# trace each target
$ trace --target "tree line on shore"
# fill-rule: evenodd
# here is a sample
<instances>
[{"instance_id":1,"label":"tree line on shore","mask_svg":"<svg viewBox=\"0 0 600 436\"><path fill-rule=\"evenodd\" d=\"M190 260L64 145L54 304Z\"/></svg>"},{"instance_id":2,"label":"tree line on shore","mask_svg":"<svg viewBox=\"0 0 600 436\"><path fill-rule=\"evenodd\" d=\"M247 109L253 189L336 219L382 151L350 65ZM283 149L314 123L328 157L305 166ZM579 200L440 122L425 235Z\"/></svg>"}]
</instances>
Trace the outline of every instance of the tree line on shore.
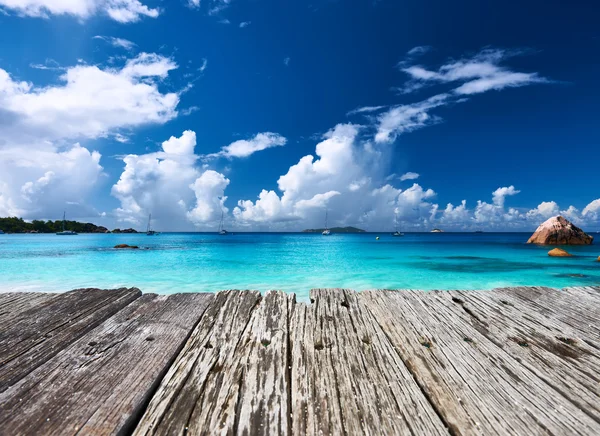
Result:
<instances>
[{"instance_id":1,"label":"tree line on shore","mask_svg":"<svg viewBox=\"0 0 600 436\"><path fill-rule=\"evenodd\" d=\"M63 230L63 220L50 221L34 220L29 222L17 217L7 217L5 218L0 218L0 229L6 233L55 233ZM81 233L138 233L133 229L116 229L109 231L105 226L98 226L92 223L82 223L75 221L65 221L65 229Z\"/></svg>"}]
</instances>

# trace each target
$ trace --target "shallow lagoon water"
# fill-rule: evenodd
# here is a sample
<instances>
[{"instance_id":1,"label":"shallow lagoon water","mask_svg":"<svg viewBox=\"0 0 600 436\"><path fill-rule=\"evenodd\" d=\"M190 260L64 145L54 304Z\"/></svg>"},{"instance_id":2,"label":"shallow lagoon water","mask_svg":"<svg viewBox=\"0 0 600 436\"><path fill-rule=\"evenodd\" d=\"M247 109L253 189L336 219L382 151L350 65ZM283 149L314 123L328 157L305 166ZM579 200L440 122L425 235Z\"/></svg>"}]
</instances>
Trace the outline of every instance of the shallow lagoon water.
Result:
<instances>
[{"instance_id":1,"label":"shallow lagoon water","mask_svg":"<svg viewBox=\"0 0 600 436\"><path fill-rule=\"evenodd\" d=\"M378 288L409 289L489 289L500 286L516 286L529 285L558 287L590 285L600 285L600 262L596 262L600 249L597 245L567 248L575 256L571 258L552 258L547 255L549 248L525 244L529 233L410 233L402 237L393 237L388 233L336 234L326 237L319 234L243 233L224 236L205 233L164 233L156 236L141 234L83 234L75 236L57 236L52 234L0 235L0 291L64 291L81 287L139 287L142 291L161 293L215 291L226 289L256 289L262 291L277 289L297 293L299 298L306 299L311 288L324 287L344 287L358 290ZM111 247L121 243L141 246L143 250L116 250Z\"/></svg>"}]
</instances>

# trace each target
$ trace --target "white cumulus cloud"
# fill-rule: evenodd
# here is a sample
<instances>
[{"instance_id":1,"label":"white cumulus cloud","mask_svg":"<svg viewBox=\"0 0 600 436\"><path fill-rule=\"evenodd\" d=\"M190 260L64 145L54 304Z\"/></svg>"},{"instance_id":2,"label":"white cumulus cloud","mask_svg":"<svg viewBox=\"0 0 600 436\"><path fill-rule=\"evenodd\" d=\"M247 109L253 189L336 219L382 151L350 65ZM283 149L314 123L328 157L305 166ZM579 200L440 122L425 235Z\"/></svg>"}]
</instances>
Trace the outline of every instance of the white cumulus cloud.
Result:
<instances>
[{"instance_id":1,"label":"white cumulus cloud","mask_svg":"<svg viewBox=\"0 0 600 436\"><path fill-rule=\"evenodd\" d=\"M75 214L79 216L92 216L97 213L88 204L89 196L97 186L103 174L103 169L100 163L101 154L96 151L91 151L77 143L66 147L59 147L49 142L29 143L28 146L16 145L3 145L0 149L0 216L17 216L29 218L59 219L68 203L69 215Z\"/></svg>"},{"instance_id":2,"label":"white cumulus cloud","mask_svg":"<svg viewBox=\"0 0 600 436\"><path fill-rule=\"evenodd\" d=\"M553 216L561 215L579 226L593 226L597 219L597 215L593 215L592 210L600 211L600 199L592 201L581 214L577 208L571 205L566 210L561 210L557 202L553 201L542 202L536 207L532 209L521 209L512 207L506 208L505 205L507 197L515 195L521 192L512 186L502 187L492 193L492 203L478 200L474 209L468 209L466 199L457 206L449 203L446 208L438 213L438 206L434 204L436 211L434 215L441 225L456 230L490 229L509 230L533 230L542 222Z\"/></svg>"},{"instance_id":3,"label":"white cumulus cloud","mask_svg":"<svg viewBox=\"0 0 600 436\"><path fill-rule=\"evenodd\" d=\"M398 213L400 218L420 223L424 222L432 206L429 200L435 196L435 192L415 184L406 190L398 189L384 181L386 154L389 150L387 145L380 146L360 138L361 127L353 124L339 124L324 135L323 140L316 145L315 155L304 156L277 180L279 193L273 190L262 190L256 200L240 200L232 212L239 223L260 228L285 229L296 229L300 226L309 227L323 227L325 210L329 210L330 225L360 225L371 228L392 228L394 213Z\"/></svg>"},{"instance_id":4,"label":"white cumulus cloud","mask_svg":"<svg viewBox=\"0 0 600 436\"><path fill-rule=\"evenodd\" d=\"M187 130L179 137L172 137L162 143L162 151L140 155L128 155L124 157L125 167L118 181L112 188L112 195L120 201L121 207L114 211L118 220L140 226L145 222L147 216L151 213L158 229L162 226L169 229L185 229L192 225L214 227L222 212L228 212L223 203L226 199L224 192L230 181L223 175L213 170L202 170L197 166L198 155L195 154L196 138L195 132Z\"/></svg>"},{"instance_id":5,"label":"white cumulus cloud","mask_svg":"<svg viewBox=\"0 0 600 436\"><path fill-rule=\"evenodd\" d=\"M176 108L179 102L179 95L175 93L161 93L158 80L166 78L170 71L178 67L171 59L155 54L142 53L134 58L128 60L121 69L108 68L102 69L96 66L78 65L67 68L61 76L59 84L40 87L28 82L15 80L4 70L0 68L0 109L7 115L0 118L0 127L8 136L18 134L25 135L29 134L49 139L85 137L92 138L102 137L121 128L129 128L152 123L163 123L177 116Z\"/></svg>"},{"instance_id":6,"label":"white cumulus cloud","mask_svg":"<svg viewBox=\"0 0 600 436\"><path fill-rule=\"evenodd\" d=\"M543 220L559 214L559 207L557 203L553 201L549 201L547 202L543 202L539 204L536 208L531 210L527 212L526 216L530 219L539 219Z\"/></svg>"},{"instance_id":7,"label":"white cumulus cloud","mask_svg":"<svg viewBox=\"0 0 600 436\"><path fill-rule=\"evenodd\" d=\"M508 196L512 196L521 192L512 185L508 187L501 187L496 190L492 193L492 197L494 205L501 207L503 207L505 202L505 198Z\"/></svg>"},{"instance_id":8,"label":"white cumulus cloud","mask_svg":"<svg viewBox=\"0 0 600 436\"><path fill-rule=\"evenodd\" d=\"M600 198L594 200L587 205L582 211L582 215L587 218L595 220L599 220L600 218Z\"/></svg>"},{"instance_id":9,"label":"white cumulus cloud","mask_svg":"<svg viewBox=\"0 0 600 436\"><path fill-rule=\"evenodd\" d=\"M225 213L229 210L223 205L227 198L224 194L224 192L230 181L222 174L212 170L207 170L198 178L195 181L190 187L194 192L196 199L196 204L194 208L187 213L188 220L197 225L201 225L209 222L217 217L221 212Z\"/></svg>"}]
</instances>

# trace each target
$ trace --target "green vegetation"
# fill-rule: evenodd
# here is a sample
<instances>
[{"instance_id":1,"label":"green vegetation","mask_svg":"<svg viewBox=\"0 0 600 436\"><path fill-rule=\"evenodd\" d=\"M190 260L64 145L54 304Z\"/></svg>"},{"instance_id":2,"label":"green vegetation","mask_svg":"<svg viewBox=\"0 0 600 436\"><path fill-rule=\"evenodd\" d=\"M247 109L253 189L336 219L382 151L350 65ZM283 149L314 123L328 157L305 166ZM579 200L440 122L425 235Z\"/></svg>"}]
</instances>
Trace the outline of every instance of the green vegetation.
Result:
<instances>
[{"instance_id":1,"label":"green vegetation","mask_svg":"<svg viewBox=\"0 0 600 436\"><path fill-rule=\"evenodd\" d=\"M365 230L354 227L334 227L329 229L331 233L363 233L366 231ZM321 233L326 229L322 228L324 229L309 229L303 230L303 232L310 233Z\"/></svg>"},{"instance_id":2,"label":"green vegetation","mask_svg":"<svg viewBox=\"0 0 600 436\"><path fill-rule=\"evenodd\" d=\"M21 218L11 217L0 218L0 229L7 233L54 233L62 231L63 224L62 220L52 221L48 221L34 220L30 222L26 222ZM65 221L65 229L81 233L105 233L109 232L107 228L90 223L82 223L74 221ZM131 229L121 230L116 228L113 233L133 233L137 231Z\"/></svg>"}]
</instances>

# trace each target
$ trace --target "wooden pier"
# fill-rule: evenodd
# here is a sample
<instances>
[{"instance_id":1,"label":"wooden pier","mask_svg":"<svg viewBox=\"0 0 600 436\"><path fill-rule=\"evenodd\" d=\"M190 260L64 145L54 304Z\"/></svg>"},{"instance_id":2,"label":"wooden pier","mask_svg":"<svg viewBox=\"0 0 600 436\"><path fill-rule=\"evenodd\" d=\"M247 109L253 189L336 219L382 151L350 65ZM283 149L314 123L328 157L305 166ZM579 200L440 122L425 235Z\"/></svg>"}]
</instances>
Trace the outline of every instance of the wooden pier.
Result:
<instances>
[{"instance_id":1,"label":"wooden pier","mask_svg":"<svg viewBox=\"0 0 600 436\"><path fill-rule=\"evenodd\" d=\"M533 287L479 291L355 291L338 289L311 290L309 304L295 302L295 296L276 291L263 294L251 291L165 295L143 294L137 289L83 289L60 294L22 293L0 294L0 435L84 435L129 434L140 435L253 434L338 435L346 434L465 435L519 434L600 435L600 287L556 289Z\"/></svg>"}]
</instances>

